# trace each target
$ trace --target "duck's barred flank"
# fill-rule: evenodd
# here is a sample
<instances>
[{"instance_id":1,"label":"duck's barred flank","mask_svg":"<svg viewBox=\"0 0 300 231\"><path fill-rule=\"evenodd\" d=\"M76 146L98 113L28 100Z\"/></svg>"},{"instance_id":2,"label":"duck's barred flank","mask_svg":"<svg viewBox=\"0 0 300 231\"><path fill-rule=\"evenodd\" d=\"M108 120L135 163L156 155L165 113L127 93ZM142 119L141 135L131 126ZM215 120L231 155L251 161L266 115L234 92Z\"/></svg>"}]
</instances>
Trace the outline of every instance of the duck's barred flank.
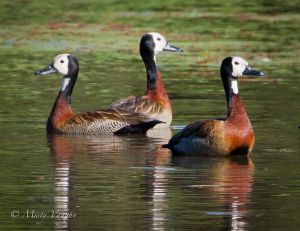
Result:
<instances>
[{"instance_id":1,"label":"duck's barred flank","mask_svg":"<svg viewBox=\"0 0 300 231\"><path fill-rule=\"evenodd\" d=\"M86 112L75 116L66 122L64 126L62 126L60 130L59 128L59 132L69 134L80 134L84 135L89 134L101 134L106 135L113 134L117 132L121 129L125 127L141 123L142 122L146 122L151 121L145 116L141 114L137 113L132 113L124 111L113 109L108 109L103 111Z\"/></svg>"}]
</instances>

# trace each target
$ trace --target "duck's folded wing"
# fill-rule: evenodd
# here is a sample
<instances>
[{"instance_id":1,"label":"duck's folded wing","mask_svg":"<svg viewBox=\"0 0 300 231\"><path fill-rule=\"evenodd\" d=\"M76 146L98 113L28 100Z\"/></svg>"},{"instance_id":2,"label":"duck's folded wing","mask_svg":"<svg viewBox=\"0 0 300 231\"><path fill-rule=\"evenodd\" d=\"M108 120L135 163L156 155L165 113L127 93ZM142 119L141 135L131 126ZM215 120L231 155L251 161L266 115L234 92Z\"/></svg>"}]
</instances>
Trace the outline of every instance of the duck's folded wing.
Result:
<instances>
[{"instance_id":1,"label":"duck's folded wing","mask_svg":"<svg viewBox=\"0 0 300 231\"><path fill-rule=\"evenodd\" d=\"M109 107L110 108L120 108L125 107L127 106L128 108L130 104L130 107L135 104L135 102L138 98L134 96L128 96L130 97L120 99L112 103Z\"/></svg>"},{"instance_id":2,"label":"duck's folded wing","mask_svg":"<svg viewBox=\"0 0 300 231\"><path fill-rule=\"evenodd\" d=\"M163 147L170 148L174 147L175 145L179 143L181 139L186 138L197 138L204 139L213 134L215 127L222 121L212 120L208 120L206 121L197 121L193 123L188 125L181 131L175 135L171 138L168 144L164 145L163 146Z\"/></svg>"},{"instance_id":3,"label":"duck's folded wing","mask_svg":"<svg viewBox=\"0 0 300 231\"><path fill-rule=\"evenodd\" d=\"M136 97L132 96L124 99L121 99L111 104L109 108L114 109L124 110L132 112L143 113L145 114L154 116L162 112L163 109L161 105L153 100L149 98L143 97Z\"/></svg>"},{"instance_id":4,"label":"duck's folded wing","mask_svg":"<svg viewBox=\"0 0 300 231\"><path fill-rule=\"evenodd\" d=\"M138 133L143 133L157 124L161 122L156 120L155 120L141 113L134 113L122 110L112 109L105 110L99 110L88 112L81 113L73 117L65 123L61 130L67 133L90 134L113 134L122 129L124 134L125 132L124 127L132 127L137 128L126 132L127 133L131 132L133 133L137 133L139 128L142 130Z\"/></svg>"}]
</instances>

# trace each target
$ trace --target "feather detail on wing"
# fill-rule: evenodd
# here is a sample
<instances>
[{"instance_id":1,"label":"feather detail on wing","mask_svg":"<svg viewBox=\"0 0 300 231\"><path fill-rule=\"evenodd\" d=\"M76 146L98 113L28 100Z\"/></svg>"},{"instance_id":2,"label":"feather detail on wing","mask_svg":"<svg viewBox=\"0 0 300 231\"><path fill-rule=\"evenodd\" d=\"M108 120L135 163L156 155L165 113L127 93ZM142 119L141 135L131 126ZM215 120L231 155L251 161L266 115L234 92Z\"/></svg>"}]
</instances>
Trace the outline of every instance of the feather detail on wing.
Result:
<instances>
[{"instance_id":1,"label":"feather detail on wing","mask_svg":"<svg viewBox=\"0 0 300 231\"><path fill-rule=\"evenodd\" d=\"M130 97L120 99L112 103L109 107L110 108L117 108L122 107L122 106L127 104L128 103L133 102L130 104L134 104L135 100L136 102L137 97L135 96L128 96Z\"/></svg>"},{"instance_id":2,"label":"feather detail on wing","mask_svg":"<svg viewBox=\"0 0 300 231\"><path fill-rule=\"evenodd\" d=\"M205 121L197 121L189 125L188 125L181 131L172 137L168 144L164 145L164 147L171 148L178 144L183 138L192 138L205 139L208 137L213 137L215 133L216 129L217 129L221 126L223 126L224 121L218 120L207 120Z\"/></svg>"},{"instance_id":3,"label":"feather detail on wing","mask_svg":"<svg viewBox=\"0 0 300 231\"><path fill-rule=\"evenodd\" d=\"M82 134L112 134L125 127L132 126L139 127L140 124L143 127L145 123L146 124L152 127L161 122L141 113L134 113L122 110L112 109L107 109L105 110L98 110L90 112L84 112L77 115L68 120L62 127L59 131L63 133Z\"/></svg>"},{"instance_id":4,"label":"feather detail on wing","mask_svg":"<svg viewBox=\"0 0 300 231\"><path fill-rule=\"evenodd\" d=\"M159 103L155 101L150 98L144 97L138 97L130 96L130 97L122 99L119 100L111 104L110 107L112 109L117 109L129 111L133 112L142 113L153 116L160 114L164 109Z\"/></svg>"}]
</instances>

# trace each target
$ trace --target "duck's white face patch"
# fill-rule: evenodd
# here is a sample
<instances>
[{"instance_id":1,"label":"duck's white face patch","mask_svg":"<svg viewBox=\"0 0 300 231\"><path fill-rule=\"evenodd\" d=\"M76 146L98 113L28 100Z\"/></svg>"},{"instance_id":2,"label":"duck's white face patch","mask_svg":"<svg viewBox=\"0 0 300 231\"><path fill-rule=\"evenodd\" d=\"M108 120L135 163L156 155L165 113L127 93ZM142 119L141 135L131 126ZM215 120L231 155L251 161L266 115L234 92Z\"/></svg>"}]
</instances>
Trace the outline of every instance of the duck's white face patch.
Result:
<instances>
[{"instance_id":1,"label":"duck's white face patch","mask_svg":"<svg viewBox=\"0 0 300 231\"><path fill-rule=\"evenodd\" d=\"M233 71L232 72L232 76L237 77L239 77L243 75L243 71L245 70L247 65L248 65L248 62L242 58L235 56L237 57L232 57L232 67Z\"/></svg>"},{"instance_id":2,"label":"duck's white face patch","mask_svg":"<svg viewBox=\"0 0 300 231\"><path fill-rule=\"evenodd\" d=\"M160 52L163 51L164 48L167 44L167 42L164 36L156 32L152 32L150 33L149 33L152 37L155 44L154 53L155 55Z\"/></svg>"},{"instance_id":3,"label":"duck's white face patch","mask_svg":"<svg viewBox=\"0 0 300 231\"><path fill-rule=\"evenodd\" d=\"M68 67L69 59L68 58L69 54L61 54L54 57L53 63L54 67L58 70L57 71L63 75L67 75L69 70L68 71Z\"/></svg>"},{"instance_id":4,"label":"duck's white face patch","mask_svg":"<svg viewBox=\"0 0 300 231\"><path fill-rule=\"evenodd\" d=\"M238 85L237 80L232 80L231 83L232 92L235 94L238 94Z\"/></svg>"}]
</instances>

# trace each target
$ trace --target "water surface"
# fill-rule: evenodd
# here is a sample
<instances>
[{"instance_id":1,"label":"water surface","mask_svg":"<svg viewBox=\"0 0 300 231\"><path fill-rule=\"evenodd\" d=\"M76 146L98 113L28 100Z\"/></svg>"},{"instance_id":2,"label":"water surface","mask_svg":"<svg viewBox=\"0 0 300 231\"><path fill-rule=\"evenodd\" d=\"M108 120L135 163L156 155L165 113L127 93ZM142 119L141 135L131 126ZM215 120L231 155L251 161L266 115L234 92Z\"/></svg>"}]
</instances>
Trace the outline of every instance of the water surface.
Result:
<instances>
[{"instance_id":1,"label":"water surface","mask_svg":"<svg viewBox=\"0 0 300 231\"><path fill-rule=\"evenodd\" d=\"M157 1L144 5L137 1L129 4L95 3L54 4L31 1L17 9L6 1L1 2L0 51L0 136L1 154L0 230L298 230L300 225L298 213L300 207L299 152L300 146L299 127L300 73L299 44L299 6L295 0L285 4L275 2L271 5L265 1L233 1L227 4L210 0L205 4L192 1L175 1L169 4ZM50 63L54 55L61 53L74 53L80 60L80 74L72 96L72 106L76 112L105 107L117 99L131 95L143 95L145 88L145 70L138 53L139 37L147 31L161 31L172 44L182 47L186 51L181 54L160 54L157 61L173 105L174 117L172 129L147 136L104 137L94 136L89 137L54 135L48 137L45 132L45 123L59 88L61 79L57 75L34 77L34 71ZM194 120L226 116L225 98L219 74L219 66L223 58L229 55L239 55L247 59L252 66L265 72L266 78L245 78L240 80L239 87L256 135L256 144L250 157L219 158L191 157L172 157L171 152L158 147L169 140L170 135Z\"/></svg>"}]
</instances>

